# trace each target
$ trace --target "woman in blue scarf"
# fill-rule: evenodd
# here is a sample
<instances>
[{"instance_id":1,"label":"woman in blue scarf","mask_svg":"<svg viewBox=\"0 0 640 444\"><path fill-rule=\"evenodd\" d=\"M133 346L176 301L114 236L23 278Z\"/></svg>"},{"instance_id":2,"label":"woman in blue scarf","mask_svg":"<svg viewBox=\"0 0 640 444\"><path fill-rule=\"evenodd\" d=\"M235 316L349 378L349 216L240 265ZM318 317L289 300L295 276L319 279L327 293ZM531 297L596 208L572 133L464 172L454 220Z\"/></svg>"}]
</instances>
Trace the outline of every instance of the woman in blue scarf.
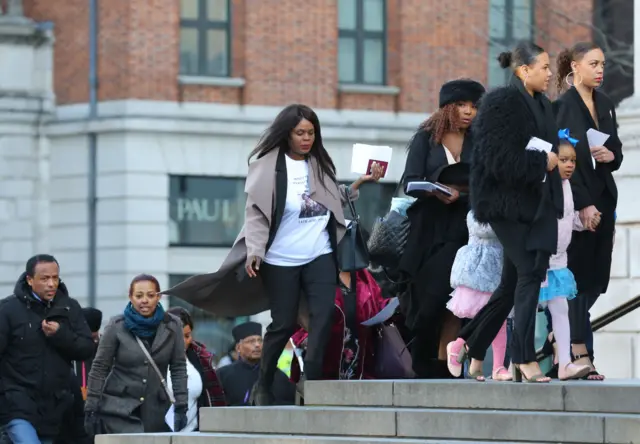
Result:
<instances>
[{"instance_id":1,"label":"woman in blue scarf","mask_svg":"<svg viewBox=\"0 0 640 444\"><path fill-rule=\"evenodd\" d=\"M180 431L187 425L187 373L182 323L178 318L165 312L160 302L160 287L156 278L149 275L139 275L134 278L129 288L129 301L123 314L112 318L101 339L88 379L88 393L85 408L86 415L85 428L90 435L102 434L145 433ZM164 377L170 367L174 399L167 386ZM165 416L172 403L174 407L174 420L168 425L165 421Z\"/></svg>"}]
</instances>

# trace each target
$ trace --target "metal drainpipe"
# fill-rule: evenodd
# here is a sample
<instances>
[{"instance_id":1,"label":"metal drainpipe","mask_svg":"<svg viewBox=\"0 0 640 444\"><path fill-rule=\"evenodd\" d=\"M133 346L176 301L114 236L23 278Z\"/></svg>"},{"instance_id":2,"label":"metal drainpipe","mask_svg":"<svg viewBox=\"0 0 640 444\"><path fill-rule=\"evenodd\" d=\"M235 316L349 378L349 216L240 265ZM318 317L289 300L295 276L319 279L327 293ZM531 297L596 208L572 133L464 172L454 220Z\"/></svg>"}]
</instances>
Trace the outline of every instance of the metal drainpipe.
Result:
<instances>
[{"instance_id":1,"label":"metal drainpipe","mask_svg":"<svg viewBox=\"0 0 640 444\"><path fill-rule=\"evenodd\" d=\"M88 173L88 231L89 235L88 244L88 305L95 308L97 304L97 200L97 134L93 125L98 116L97 103L97 64L98 16L98 0L89 0L89 104L88 129L89 158Z\"/></svg>"}]
</instances>

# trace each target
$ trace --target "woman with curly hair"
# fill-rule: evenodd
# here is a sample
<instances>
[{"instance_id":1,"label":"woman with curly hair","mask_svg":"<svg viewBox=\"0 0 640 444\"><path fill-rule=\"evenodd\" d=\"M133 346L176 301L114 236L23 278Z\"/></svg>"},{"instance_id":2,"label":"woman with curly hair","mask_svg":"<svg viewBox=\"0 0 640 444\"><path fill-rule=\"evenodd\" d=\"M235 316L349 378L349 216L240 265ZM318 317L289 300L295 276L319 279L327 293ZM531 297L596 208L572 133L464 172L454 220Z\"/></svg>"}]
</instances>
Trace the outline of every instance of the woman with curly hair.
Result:
<instances>
[{"instance_id":1,"label":"woman with curly hair","mask_svg":"<svg viewBox=\"0 0 640 444\"><path fill-rule=\"evenodd\" d=\"M600 295L607 291L610 275L615 227L615 213L618 193L615 181L612 173L620 168L623 159L622 144L618 136L615 106L606 94L598 90L604 79L605 55L598 45L588 42L581 42L561 52L557 59L557 82L559 91L567 90L554 103L558 125L563 128L567 127L578 142L575 147L577 159L575 173L570 180L575 209L580 212L580 217L584 225L596 215L601 214L601 222L593 231L589 230L574 233L568 252L568 268L575 274L579 296L569 301L569 311L573 357L577 363L592 366L587 380L601 380L605 378L593 368L593 339L589 317L589 311ZM588 129L595 129L609 135L603 146L590 146L587 135Z\"/></svg>"},{"instance_id":2,"label":"woman with curly hair","mask_svg":"<svg viewBox=\"0 0 640 444\"><path fill-rule=\"evenodd\" d=\"M457 334L460 322L447 312L446 306L451 290L449 280L451 269L457 250L468 242L468 233L465 220L468 209L468 200L465 193L468 185L469 163L473 144L470 126L476 114L476 104L486 90L481 84L472 80L463 79L446 82L440 90L439 109L419 127L410 143L404 174L405 191L409 183L419 181L439 182L450 187L450 194L419 192L408 192L418 200L406 211L411 227L406 249L401 260L399 270L410 279L407 292L401 296L401 304L408 328L412 331L414 338L411 347L414 370L418 378L440 378L447 374L445 357L439 358L440 342Z\"/></svg>"}]
</instances>

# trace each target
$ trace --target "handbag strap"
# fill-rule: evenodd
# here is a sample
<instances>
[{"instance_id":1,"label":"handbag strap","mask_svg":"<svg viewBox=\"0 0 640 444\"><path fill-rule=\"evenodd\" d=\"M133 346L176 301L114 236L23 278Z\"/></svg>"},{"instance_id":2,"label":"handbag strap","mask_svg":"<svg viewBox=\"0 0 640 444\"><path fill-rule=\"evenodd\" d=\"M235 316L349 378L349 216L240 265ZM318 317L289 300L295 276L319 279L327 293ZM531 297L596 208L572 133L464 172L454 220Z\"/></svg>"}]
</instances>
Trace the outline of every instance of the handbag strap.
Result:
<instances>
[{"instance_id":1,"label":"handbag strap","mask_svg":"<svg viewBox=\"0 0 640 444\"><path fill-rule=\"evenodd\" d=\"M171 403L171 404L175 404L175 399L173 395L169 390L167 383L164 377L160 371L157 365L151 356L148 350L140 338L136 336L136 340L137 342L159 378L164 389Z\"/></svg>"}]
</instances>

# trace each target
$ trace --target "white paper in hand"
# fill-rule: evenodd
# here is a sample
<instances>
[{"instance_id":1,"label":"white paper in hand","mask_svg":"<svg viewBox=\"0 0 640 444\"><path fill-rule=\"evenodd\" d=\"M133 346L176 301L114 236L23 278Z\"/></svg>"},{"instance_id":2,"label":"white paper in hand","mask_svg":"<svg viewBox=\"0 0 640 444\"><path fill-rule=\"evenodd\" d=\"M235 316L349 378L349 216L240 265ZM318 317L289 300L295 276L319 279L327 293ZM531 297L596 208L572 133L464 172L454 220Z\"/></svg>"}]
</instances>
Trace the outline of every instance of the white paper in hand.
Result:
<instances>
[{"instance_id":1,"label":"white paper in hand","mask_svg":"<svg viewBox=\"0 0 640 444\"><path fill-rule=\"evenodd\" d=\"M392 156L393 149L388 146L375 146L363 144L354 144L353 146L351 170L354 173L365 175L370 174L371 166L374 161L381 166L383 170L382 178L386 176Z\"/></svg>"},{"instance_id":2,"label":"white paper in hand","mask_svg":"<svg viewBox=\"0 0 640 444\"><path fill-rule=\"evenodd\" d=\"M588 142L590 148L603 146L610 136L607 134L591 128L586 132ZM596 166L596 160L592 157L592 162L594 169Z\"/></svg>"},{"instance_id":3,"label":"white paper in hand","mask_svg":"<svg viewBox=\"0 0 640 444\"><path fill-rule=\"evenodd\" d=\"M165 421L167 425L168 425L172 432L175 432L174 428L175 424L175 409L173 403L168 410L165 416Z\"/></svg>"},{"instance_id":4,"label":"white paper in hand","mask_svg":"<svg viewBox=\"0 0 640 444\"><path fill-rule=\"evenodd\" d=\"M552 149L552 144L542 139L536 137L532 137L526 147L527 151L528 150L538 151L546 153L550 153Z\"/></svg>"},{"instance_id":5,"label":"white paper in hand","mask_svg":"<svg viewBox=\"0 0 640 444\"><path fill-rule=\"evenodd\" d=\"M607 134L594 129L590 128L586 133L589 145L589 147L598 147L603 146L610 136Z\"/></svg>"}]
</instances>

